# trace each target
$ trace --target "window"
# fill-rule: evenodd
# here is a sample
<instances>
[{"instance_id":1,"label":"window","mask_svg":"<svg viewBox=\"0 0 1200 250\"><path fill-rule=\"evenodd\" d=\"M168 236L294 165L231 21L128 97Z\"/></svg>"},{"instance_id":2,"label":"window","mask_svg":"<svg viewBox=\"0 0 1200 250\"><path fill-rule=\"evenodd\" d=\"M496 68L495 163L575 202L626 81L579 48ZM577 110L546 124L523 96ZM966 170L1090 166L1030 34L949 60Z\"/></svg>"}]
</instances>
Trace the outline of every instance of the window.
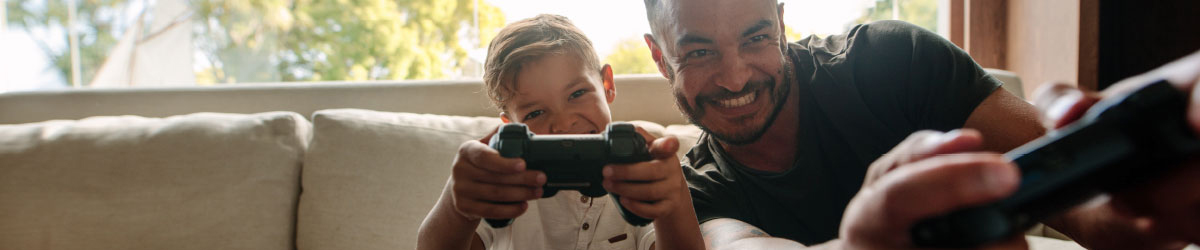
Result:
<instances>
[{"instance_id":1,"label":"window","mask_svg":"<svg viewBox=\"0 0 1200 250\"><path fill-rule=\"evenodd\" d=\"M332 1L292 0L258 1L228 0L0 0L0 66L0 91L86 87L165 85L210 85L267 82L353 81L432 79L471 79L480 77L488 40L506 23L546 12L567 16L592 39L602 61L613 64L616 74L657 73L640 36L649 32L641 1L531 0L365 0L356 5L342 5ZM939 0L784 0L789 39L795 41L801 36L839 34L855 23L886 19L902 19L937 31Z\"/></svg>"}]
</instances>

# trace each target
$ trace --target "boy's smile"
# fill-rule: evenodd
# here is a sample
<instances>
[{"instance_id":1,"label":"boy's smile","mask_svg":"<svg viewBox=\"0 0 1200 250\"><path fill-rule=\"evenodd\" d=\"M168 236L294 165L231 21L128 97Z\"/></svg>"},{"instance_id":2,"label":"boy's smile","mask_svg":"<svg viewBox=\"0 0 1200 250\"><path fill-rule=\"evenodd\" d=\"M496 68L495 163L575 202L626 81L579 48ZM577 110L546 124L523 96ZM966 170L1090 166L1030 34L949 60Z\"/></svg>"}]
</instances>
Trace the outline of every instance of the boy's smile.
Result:
<instances>
[{"instance_id":1,"label":"boy's smile","mask_svg":"<svg viewBox=\"0 0 1200 250\"><path fill-rule=\"evenodd\" d=\"M516 78L515 89L516 93L508 100L501 117L507 122L525 123L531 131L537 134L592 134L601 132L606 125L612 121L608 105L615 98L615 90L612 86L611 70L608 65L604 65L601 71L590 70L575 56L565 53L547 54L536 60L523 64Z\"/></svg>"}]
</instances>

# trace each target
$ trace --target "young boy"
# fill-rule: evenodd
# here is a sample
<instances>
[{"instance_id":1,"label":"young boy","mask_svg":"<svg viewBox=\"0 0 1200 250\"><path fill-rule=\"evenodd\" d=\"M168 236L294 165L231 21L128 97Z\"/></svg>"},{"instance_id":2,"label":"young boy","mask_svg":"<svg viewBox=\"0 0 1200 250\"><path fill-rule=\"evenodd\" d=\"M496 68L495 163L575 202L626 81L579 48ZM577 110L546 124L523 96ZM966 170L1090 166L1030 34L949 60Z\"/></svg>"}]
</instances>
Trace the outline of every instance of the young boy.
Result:
<instances>
[{"instance_id":1,"label":"young boy","mask_svg":"<svg viewBox=\"0 0 1200 250\"><path fill-rule=\"evenodd\" d=\"M453 173L440 199L421 226L417 249L704 249L690 197L675 151L679 145L674 138L655 139L647 137L654 160L647 162L604 166L604 188L621 197L621 203L634 214L654 220L653 226L634 227L623 220L617 207L609 196L591 198L574 191L563 191L550 198L540 199L546 178L541 171L526 170L523 160L504 158L486 145L490 135L479 141L470 141L462 145L453 167ZM500 118L505 122L525 123L534 134L593 134L602 132L611 120L608 104L614 100L616 94L610 65L600 65L590 41L564 17L555 15L541 15L522 20L505 27L490 44L484 79L489 96L501 111ZM493 228L480 221L484 218L515 218L511 225L501 228Z\"/></svg>"}]
</instances>

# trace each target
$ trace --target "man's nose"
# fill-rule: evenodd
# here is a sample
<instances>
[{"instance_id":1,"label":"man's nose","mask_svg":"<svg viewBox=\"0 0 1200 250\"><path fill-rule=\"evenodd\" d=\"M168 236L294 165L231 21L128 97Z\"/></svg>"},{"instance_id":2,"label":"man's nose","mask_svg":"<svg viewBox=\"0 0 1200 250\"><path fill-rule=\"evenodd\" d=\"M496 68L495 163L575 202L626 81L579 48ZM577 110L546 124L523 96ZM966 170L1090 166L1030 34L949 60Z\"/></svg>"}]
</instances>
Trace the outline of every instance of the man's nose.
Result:
<instances>
[{"instance_id":1,"label":"man's nose","mask_svg":"<svg viewBox=\"0 0 1200 250\"><path fill-rule=\"evenodd\" d=\"M726 55L721 57L722 68L717 77L717 85L726 89L732 92L740 92L746 85L752 74L750 67L746 63L740 56L732 55Z\"/></svg>"}]
</instances>

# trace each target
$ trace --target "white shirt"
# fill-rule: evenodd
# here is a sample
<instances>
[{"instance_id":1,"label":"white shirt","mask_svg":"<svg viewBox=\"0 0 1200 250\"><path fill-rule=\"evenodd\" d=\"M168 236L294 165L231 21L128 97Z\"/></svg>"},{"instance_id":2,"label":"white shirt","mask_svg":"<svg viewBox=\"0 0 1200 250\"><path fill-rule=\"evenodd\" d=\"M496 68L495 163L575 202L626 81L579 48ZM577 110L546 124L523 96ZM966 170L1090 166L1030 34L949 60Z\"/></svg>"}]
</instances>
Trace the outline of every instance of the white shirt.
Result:
<instances>
[{"instance_id":1,"label":"white shirt","mask_svg":"<svg viewBox=\"0 0 1200 250\"><path fill-rule=\"evenodd\" d=\"M612 198L607 195L595 198L587 197L575 191L564 190L559 192L553 197L529 201L529 206L525 213L518 217L507 227L497 229L481 222L476 231L488 250L588 250L629 249L648 250L655 239L653 225L641 227L630 225L621 217L620 212Z\"/></svg>"}]
</instances>

